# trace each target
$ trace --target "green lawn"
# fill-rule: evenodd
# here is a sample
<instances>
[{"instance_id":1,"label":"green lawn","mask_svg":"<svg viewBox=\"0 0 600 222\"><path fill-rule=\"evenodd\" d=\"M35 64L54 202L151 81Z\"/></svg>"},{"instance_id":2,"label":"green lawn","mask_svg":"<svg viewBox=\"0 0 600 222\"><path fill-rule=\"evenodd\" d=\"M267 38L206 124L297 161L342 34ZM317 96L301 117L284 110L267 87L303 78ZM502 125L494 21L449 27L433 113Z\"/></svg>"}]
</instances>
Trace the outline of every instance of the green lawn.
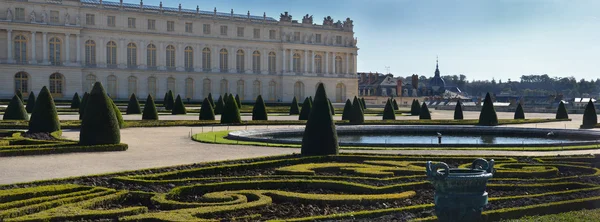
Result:
<instances>
[{"instance_id":1,"label":"green lawn","mask_svg":"<svg viewBox=\"0 0 600 222\"><path fill-rule=\"evenodd\" d=\"M583 222L600 221L600 209L595 209L593 210L585 210L568 212L564 213L547 215L541 216L530 216L518 219L512 220L507 220L504 222L551 222L549 221L556 222Z\"/></svg>"}]
</instances>

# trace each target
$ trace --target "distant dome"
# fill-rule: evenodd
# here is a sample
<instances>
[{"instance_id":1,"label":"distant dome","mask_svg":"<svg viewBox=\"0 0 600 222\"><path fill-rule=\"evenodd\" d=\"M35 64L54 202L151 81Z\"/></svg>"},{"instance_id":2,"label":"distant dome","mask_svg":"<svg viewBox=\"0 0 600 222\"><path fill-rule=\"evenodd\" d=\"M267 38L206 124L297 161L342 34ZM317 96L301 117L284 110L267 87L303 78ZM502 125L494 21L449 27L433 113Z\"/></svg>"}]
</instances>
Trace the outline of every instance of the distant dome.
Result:
<instances>
[{"instance_id":1,"label":"distant dome","mask_svg":"<svg viewBox=\"0 0 600 222\"><path fill-rule=\"evenodd\" d=\"M441 78L438 63L436 59L436 67L435 74L432 80L430 81L429 86L433 93L437 95L443 94L445 91L445 81Z\"/></svg>"}]
</instances>

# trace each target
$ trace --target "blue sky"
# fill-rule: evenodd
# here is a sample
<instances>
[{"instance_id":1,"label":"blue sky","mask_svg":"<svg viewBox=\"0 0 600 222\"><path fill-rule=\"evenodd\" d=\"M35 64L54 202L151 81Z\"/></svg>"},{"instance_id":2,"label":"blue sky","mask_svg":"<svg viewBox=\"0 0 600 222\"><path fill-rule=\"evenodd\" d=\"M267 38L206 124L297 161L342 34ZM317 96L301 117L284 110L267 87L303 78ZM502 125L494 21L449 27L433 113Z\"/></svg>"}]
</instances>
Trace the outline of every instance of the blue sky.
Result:
<instances>
[{"instance_id":1,"label":"blue sky","mask_svg":"<svg viewBox=\"0 0 600 222\"><path fill-rule=\"evenodd\" d=\"M316 23L321 24L323 16L331 16L337 21L349 17L354 20L355 34L358 39L358 71L386 72L386 66L390 66L390 72L398 76L407 76L413 74L432 76L435 68L435 57L439 55L441 75L454 74L466 74L469 80L502 79L518 80L521 75L532 74L548 74L552 76L573 76L579 79L600 78L600 0L334 0L182 0L180 1L165 1L163 5L174 7L181 3L184 8L195 8L198 4L202 10L212 10L215 6L219 12L228 12L233 8L235 13L245 14L249 9L252 15L262 15L265 11L268 16L278 19L280 13L287 11L299 20L307 13L313 15ZM145 0L143 4L158 5L158 0Z\"/></svg>"}]
</instances>

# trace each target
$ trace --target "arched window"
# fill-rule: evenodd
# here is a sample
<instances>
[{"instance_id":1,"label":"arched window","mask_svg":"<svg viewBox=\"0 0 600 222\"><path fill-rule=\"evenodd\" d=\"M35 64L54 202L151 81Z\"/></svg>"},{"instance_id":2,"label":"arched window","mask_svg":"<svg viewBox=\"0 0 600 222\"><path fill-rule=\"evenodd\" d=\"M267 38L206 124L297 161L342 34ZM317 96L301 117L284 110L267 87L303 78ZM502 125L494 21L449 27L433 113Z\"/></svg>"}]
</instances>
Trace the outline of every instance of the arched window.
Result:
<instances>
[{"instance_id":1,"label":"arched window","mask_svg":"<svg viewBox=\"0 0 600 222\"><path fill-rule=\"evenodd\" d=\"M191 78L187 78L185 81L185 98L190 99L190 100L193 99L194 89L194 80Z\"/></svg>"},{"instance_id":2,"label":"arched window","mask_svg":"<svg viewBox=\"0 0 600 222\"><path fill-rule=\"evenodd\" d=\"M342 83L338 83L336 86L336 102L342 102L346 101L346 86Z\"/></svg>"},{"instance_id":3,"label":"arched window","mask_svg":"<svg viewBox=\"0 0 600 222\"><path fill-rule=\"evenodd\" d=\"M244 100L245 96L245 84L244 80L238 80L237 83L237 88L236 92L240 99L241 100L239 101Z\"/></svg>"},{"instance_id":4,"label":"arched window","mask_svg":"<svg viewBox=\"0 0 600 222\"><path fill-rule=\"evenodd\" d=\"M194 60L193 49L191 46L187 46L184 51L184 65L186 70L189 71L193 71L194 64Z\"/></svg>"},{"instance_id":5,"label":"arched window","mask_svg":"<svg viewBox=\"0 0 600 222\"><path fill-rule=\"evenodd\" d=\"M22 35L19 35L14 38L14 59L17 63L22 64L26 64L27 62L27 42L26 38Z\"/></svg>"},{"instance_id":6,"label":"arched window","mask_svg":"<svg viewBox=\"0 0 600 222\"><path fill-rule=\"evenodd\" d=\"M106 62L109 67L113 67L117 65L117 46L115 42L113 41L109 41L107 44Z\"/></svg>"},{"instance_id":7,"label":"arched window","mask_svg":"<svg viewBox=\"0 0 600 222\"><path fill-rule=\"evenodd\" d=\"M156 52L156 46L153 44L149 44L147 47L147 64L148 68L154 69L157 65Z\"/></svg>"},{"instance_id":8,"label":"arched window","mask_svg":"<svg viewBox=\"0 0 600 222\"><path fill-rule=\"evenodd\" d=\"M203 80L203 95L204 97L208 97L208 96L211 92L211 80L207 78Z\"/></svg>"},{"instance_id":9,"label":"arched window","mask_svg":"<svg viewBox=\"0 0 600 222\"><path fill-rule=\"evenodd\" d=\"M219 59L220 67L220 71L223 72L228 72L228 51L224 48L220 50L220 61Z\"/></svg>"},{"instance_id":10,"label":"arched window","mask_svg":"<svg viewBox=\"0 0 600 222\"><path fill-rule=\"evenodd\" d=\"M171 45L168 45L166 49L166 67L169 68L175 68L175 47Z\"/></svg>"},{"instance_id":11,"label":"arched window","mask_svg":"<svg viewBox=\"0 0 600 222\"><path fill-rule=\"evenodd\" d=\"M271 52L269 53L268 64L268 70L269 74L275 74L276 72L276 54L275 52Z\"/></svg>"},{"instance_id":12,"label":"arched window","mask_svg":"<svg viewBox=\"0 0 600 222\"><path fill-rule=\"evenodd\" d=\"M147 84L148 90L148 94L152 96L154 98L156 98L157 86L157 81L155 77L149 77L148 80L148 86Z\"/></svg>"},{"instance_id":13,"label":"arched window","mask_svg":"<svg viewBox=\"0 0 600 222\"><path fill-rule=\"evenodd\" d=\"M342 58L340 56L336 56L335 59L335 73L343 73L342 68Z\"/></svg>"},{"instance_id":14,"label":"arched window","mask_svg":"<svg viewBox=\"0 0 600 222\"><path fill-rule=\"evenodd\" d=\"M91 92L93 86L97 80L96 76L93 74L88 74L86 77L86 79L84 87L85 92Z\"/></svg>"},{"instance_id":15,"label":"arched window","mask_svg":"<svg viewBox=\"0 0 600 222\"><path fill-rule=\"evenodd\" d=\"M204 71L206 72L210 72L211 70L211 50L208 48L204 48L202 51L202 66ZM207 96L207 95L208 94L204 95Z\"/></svg>"},{"instance_id":16,"label":"arched window","mask_svg":"<svg viewBox=\"0 0 600 222\"><path fill-rule=\"evenodd\" d=\"M49 44L49 55L50 63L53 65L60 65L61 63L61 41L59 38L55 37L54 37L50 39Z\"/></svg>"},{"instance_id":17,"label":"arched window","mask_svg":"<svg viewBox=\"0 0 600 222\"><path fill-rule=\"evenodd\" d=\"M19 72L15 74L14 78L15 90L15 94L17 91L21 91L24 95L25 94L29 93L29 89L28 84L29 86L28 80L29 82L29 76L27 73L23 72Z\"/></svg>"},{"instance_id":18,"label":"arched window","mask_svg":"<svg viewBox=\"0 0 600 222\"><path fill-rule=\"evenodd\" d=\"M304 84L302 82L298 81L294 84L294 97L302 101L305 97L304 96Z\"/></svg>"},{"instance_id":19,"label":"arched window","mask_svg":"<svg viewBox=\"0 0 600 222\"><path fill-rule=\"evenodd\" d=\"M300 60L301 58L299 54L298 53L294 53L293 56L293 72L298 73L302 72L301 71L300 66L301 68L301 60Z\"/></svg>"},{"instance_id":20,"label":"arched window","mask_svg":"<svg viewBox=\"0 0 600 222\"><path fill-rule=\"evenodd\" d=\"M223 95L229 91L228 85L228 81L226 79L222 79L224 80L221 80L220 85L220 95Z\"/></svg>"},{"instance_id":21,"label":"arched window","mask_svg":"<svg viewBox=\"0 0 600 222\"><path fill-rule=\"evenodd\" d=\"M261 82L259 80L255 80L253 84L253 96L255 97L259 97L257 96L261 95Z\"/></svg>"},{"instance_id":22,"label":"arched window","mask_svg":"<svg viewBox=\"0 0 600 222\"><path fill-rule=\"evenodd\" d=\"M323 73L322 64L322 56L320 55L315 55L314 61L315 67L315 72L320 74Z\"/></svg>"},{"instance_id":23,"label":"arched window","mask_svg":"<svg viewBox=\"0 0 600 222\"><path fill-rule=\"evenodd\" d=\"M238 73L243 73L245 69L245 55L244 51L240 49L240 50L237 51L236 58L236 69Z\"/></svg>"},{"instance_id":24,"label":"arched window","mask_svg":"<svg viewBox=\"0 0 600 222\"><path fill-rule=\"evenodd\" d=\"M137 47L135 43L129 43L127 47L127 66L130 68L136 68L137 66Z\"/></svg>"},{"instance_id":25,"label":"arched window","mask_svg":"<svg viewBox=\"0 0 600 222\"><path fill-rule=\"evenodd\" d=\"M261 66L261 55L259 51L254 51L252 57L252 65L253 73L258 74L260 74Z\"/></svg>"},{"instance_id":26,"label":"arched window","mask_svg":"<svg viewBox=\"0 0 600 222\"><path fill-rule=\"evenodd\" d=\"M136 95L137 93L137 77L133 76L129 76L131 77L128 77L128 95L130 96L135 93Z\"/></svg>"},{"instance_id":27,"label":"arched window","mask_svg":"<svg viewBox=\"0 0 600 222\"><path fill-rule=\"evenodd\" d=\"M110 98L114 98L113 99L117 97L117 77L113 75L109 75L107 79L107 93Z\"/></svg>"},{"instance_id":28,"label":"arched window","mask_svg":"<svg viewBox=\"0 0 600 222\"><path fill-rule=\"evenodd\" d=\"M85 44L85 62L86 66L95 66L96 64L96 45L95 41L91 40L87 40Z\"/></svg>"},{"instance_id":29,"label":"arched window","mask_svg":"<svg viewBox=\"0 0 600 222\"><path fill-rule=\"evenodd\" d=\"M175 86L175 79L174 77L170 77L168 78L167 79L167 91L171 90L174 94L176 93Z\"/></svg>"},{"instance_id":30,"label":"arched window","mask_svg":"<svg viewBox=\"0 0 600 222\"><path fill-rule=\"evenodd\" d=\"M276 82L272 80L273 81L269 82L268 100L272 102L275 102L276 98Z\"/></svg>"},{"instance_id":31,"label":"arched window","mask_svg":"<svg viewBox=\"0 0 600 222\"><path fill-rule=\"evenodd\" d=\"M58 73L53 73L55 74L50 75L49 81L49 90L53 97L61 97L63 96L64 84L64 78L62 74Z\"/></svg>"}]
</instances>

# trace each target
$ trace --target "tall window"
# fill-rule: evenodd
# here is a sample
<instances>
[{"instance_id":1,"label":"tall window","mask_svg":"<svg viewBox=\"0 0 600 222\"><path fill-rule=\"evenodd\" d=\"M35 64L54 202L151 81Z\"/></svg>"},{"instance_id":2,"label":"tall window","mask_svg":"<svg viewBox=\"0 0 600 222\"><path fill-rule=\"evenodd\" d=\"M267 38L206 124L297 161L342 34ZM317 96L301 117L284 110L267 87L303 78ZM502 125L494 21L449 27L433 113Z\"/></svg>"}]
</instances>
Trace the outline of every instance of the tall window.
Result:
<instances>
[{"instance_id":1,"label":"tall window","mask_svg":"<svg viewBox=\"0 0 600 222\"><path fill-rule=\"evenodd\" d=\"M154 30L156 29L155 22L156 24L156 20L152 19L148 19L147 21L148 25L147 23L148 30Z\"/></svg>"},{"instance_id":2,"label":"tall window","mask_svg":"<svg viewBox=\"0 0 600 222\"><path fill-rule=\"evenodd\" d=\"M15 89L14 87L16 94L16 91L20 91L23 93L29 93L29 89L28 84L29 77L27 73L23 72L19 72L15 74L14 79Z\"/></svg>"},{"instance_id":3,"label":"tall window","mask_svg":"<svg viewBox=\"0 0 600 222\"><path fill-rule=\"evenodd\" d=\"M175 47L171 45L168 45L166 49L166 64L167 68L175 68Z\"/></svg>"},{"instance_id":4,"label":"tall window","mask_svg":"<svg viewBox=\"0 0 600 222\"><path fill-rule=\"evenodd\" d=\"M298 73L302 72L301 71L300 66L301 68L301 62L300 58L301 58L299 54L298 53L294 53L293 56L293 72Z\"/></svg>"},{"instance_id":5,"label":"tall window","mask_svg":"<svg viewBox=\"0 0 600 222\"><path fill-rule=\"evenodd\" d=\"M271 52L269 53L268 62L268 72L271 74L275 74L276 72L276 54L275 52Z\"/></svg>"},{"instance_id":6,"label":"tall window","mask_svg":"<svg viewBox=\"0 0 600 222\"><path fill-rule=\"evenodd\" d=\"M58 97L62 97L64 88L63 89L64 82L64 78L62 74L58 73L55 73L51 75L49 79L50 80L49 85L49 90L52 95L53 96Z\"/></svg>"},{"instance_id":7,"label":"tall window","mask_svg":"<svg viewBox=\"0 0 600 222\"><path fill-rule=\"evenodd\" d=\"M95 15L93 14L86 14L86 25L95 25Z\"/></svg>"},{"instance_id":8,"label":"tall window","mask_svg":"<svg viewBox=\"0 0 600 222\"><path fill-rule=\"evenodd\" d=\"M15 8L15 14L14 16L15 20L20 21L24 21L25 19L25 9L23 8Z\"/></svg>"},{"instance_id":9,"label":"tall window","mask_svg":"<svg viewBox=\"0 0 600 222\"><path fill-rule=\"evenodd\" d=\"M220 95L223 95L229 91L228 85L228 81L226 79L222 79L224 80L221 80L220 85Z\"/></svg>"},{"instance_id":10,"label":"tall window","mask_svg":"<svg viewBox=\"0 0 600 222\"><path fill-rule=\"evenodd\" d=\"M167 31L169 32L173 32L174 30L175 25L174 21L167 21Z\"/></svg>"},{"instance_id":11,"label":"tall window","mask_svg":"<svg viewBox=\"0 0 600 222\"><path fill-rule=\"evenodd\" d=\"M237 51L236 58L236 69L238 73L243 73L245 68L245 55L244 51L240 49L240 50Z\"/></svg>"},{"instance_id":12,"label":"tall window","mask_svg":"<svg viewBox=\"0 0 600 222\"><path fill-rule=\"evenodd\" d=\"M91 40L87 40L85 44L85 62L86 66L95 66L96 64L96 45L95 41Z\"/></svg>"},{"instance_id":13,"label":"tall window","mask_svg":"<svg viewBox=\"0 0 600 222\"><path fill-rule=\"evenodd\" d=\"M269 39L273 40L276 39L276 30L269 30Z\"/></svg>"},{"instance_id":14,"label":"tall window","mask_svg":"<svg viewBox=\"0 0 600 222\"><path fill-rule=\"evenodd\" d=\"M304 95L304 84L301 82L299 81L294 84L294 97L295 97L300 100L303 100L305 98Z\"/></svg>"},{"instance_id":15,"label":"tall window","mask_svg":"<svg viewBox=\"0 0 600 222\"><path fill-rule=\"evenodd\" d=\"M336 36L336 44L342 44L342 36Z\"/></svg>"},{"instance_id":16,"label":"tall window","mask_svg":"<svg viewBox=\"0 0 600 222\"><path fill-rule=\"evenodd\" d=\"M276 82L272 80L269 84L269 88L268 99L269 101L274 102L276 99Z\"/></svg>"},{"instance_id":17,"label":"tall window","mask_svg":"<svg viewBox=\"0 0 600 222\"><path fill-rule=\"evenodd\" d=\"M97 80L96 76L92 74L88 74L86 77L86 79L84 87L85 92L91 92L93 86Z\"/></svg>"},{"instance_id":18,"label":"tall window","mask_svg":"<svg viewBox=\"0 0 600 222\"><path fill-rule=\"evenodd\" d=\"M261 95L261 82L259 80L255 80L253 84L253 96L255 97L259 97L257 96Z\"/></svg>"},{"instance_id":19,"label":"tall window","mask_svg":"<svg viewBox=\"0 0 600 222\"><path fill-rule=\"evenodd\" d=\"M338 83L336 86L336 102L342 102L346 101L346 88L344 84L342 83Z\"/></svg>"},{"instance_id":20,"label":"tall window","mask_svg":"<svg viewBox=\"0 0 600 222\"><path fill-rule=\"evenodd\" d=\"M23 64L27 63L27 42L26 38L22 35L19 35L14 38L14 60L18 63Z\"/></svg>"},{"instance_id":21,"label":"tall window","mask_svg":"<svg viewBox=\"0 0 600 222\"><path fill-rule=\"evenodd\" d=\"M300 41L300 32L294 32L293 41Z\"/></svg>"},{"instance_id":22,"label":"tall window","mask_svg":"<svg viewBox=\"0 0 600 222\"><path fill-rule=\"evenodd\" d=\"M202 66L204 71L206 72L210 72L211 70L211 50L208 48L204 48L202 51ZM205 96L207 96L206 94Z\"/></svg>"},{"instance_id":23,"label":"tall window","mask_svg":"<svg viewBox=\"0 0 600 222\"><path fill-rule=\"evenodd\" d=\"M256 74L260 74L261 66L261 56L259 51L254 51L252 57L252 68L254 73Z\"/></svg>"},{"instance_id":24,"label":"tall window","mask_svg":"<svg viewBox=\"0 0 600 222\"><path fill-rule=\"evenodd\" d=\"M315 34L315 43L321 43L321 36L322 38L321 34Z\"/></svg>"},{"instance_id":25,"label":"tall window","mask_svg":"<svg viewBox=\"0 0 600 222\"><path fill-rule=\"evenodd\" d=\"M128 20L128 28L130 28L135 29L136 27L136 18L129 17Z\"/></svg>"},{"instance_id":26,"label":"tall window","mask_svg":"<svg viewBox=\"0 0 600 222\"><path fill-rule=\"evenodd\" d=\"M137 66L137 47L135 43L129 43L127 47L127 64L129 68L136 68Z\"/></svg>"},{"instance_id":27,"label":"tall window","mask_svg":"<svg viewBox=\"0 0 600 222\"><path fill-rule=\"evenodd\" d=\"M210 24L203 24L203 34L210 34L211 32Z\"/></svg>"},{"instance_id":28,"label":"tall window","mask_svg":"<svg viewBox=\"0 0 600 222\"><path fill-rule=\"evenodd\" d=\"M133 94L137 94L137 77L133 76L129 76L131 77L128 77L128 95L131 96Z\"/></svg>"},{"instance_id":29,"label":"tall window","mask_svg":"<svg viewBox=\"0 0 600 222\"><path fill-rule=\"evenodd\" d=\"M50 39L49 44L49 49L50 47L49 53L50 63L53 65L60 65L61 63L61 40L55 37L54 37Z\"/></svg>"},{"instance_id":30,"label":"tall window","mask_svg":"<svg viewBox=\"0 0 600 222\"><path fill-rule=\"evenodd\" d=\"M254 38L258 38L256 39L260 38L260 29L255 28L253 32L253 33Z\"/></svg>"},{"instance_id":31,"label":"tall window","mask_svg":"<svg viewBox=\"0 0 600 222\"><path fill-rule=\"evenodd\" d=\"M113 67L117 65L117 46L115 42L113 41L109 41L107 44L106 51L106 62L108 66L112 66Z\"/></svg>"},{"instance_id":32,"label":"tall window","mask_svg":"<svg viewBox=\"0 0 600 222\"><path fill-rule=\"evenodd\" d=\"M340 56L336 56L335 59L335 73L340 73L344 72L342 70L342 58Z\"/></svg>"},{"instance_id":33,"label":"tall window","mask_svg":"<svg viewBox=\"0 0 600 222\"><path fill-rule=\"evenodd\" d=\"M194 62L193 49L191 46L187 46L184 51L184 65L186 70L191 71L193 70Z\"/></svg>"},{"instance_id":34,"label":"tall window","mask_svg":"<svg viewBox=\"0 0 600 222\"><path fill-rule=\"evenodd\" d=\"M224 36L227 36L227 31L228 27L226 26L220 26L220 34Z\"/></svg>"},{"instance_id":35,"label":"tall window","mask_svg":"<svg viewBox=\"0 0 600 222\"><path fill-rule=\"evenodd\" d=\"M244 37L244 27L237 27L237 36L240 37Z\"/></svg>"},{"instance_id":36,"label":"tall window","mask_svg":"<svg viewBox=\"0 0 600 222\"><path fill-rule=\"evenodd\" d=\"M176 92L175 87L175 79L174 77L170 77L168 78L167 79L167 91L171 90L174 94Z\"/></svg>"},{"instance_id":37,"label":"tall window","mask_svg":"<svg viewBox=\"0 0 600 222\"><path fill-rule=\"evenodd\" d=\"M238 80L237 83L237 88L236 92L240 99L241 100L239 101L244 100L245 94L245 84L244 80Z\"/></svg>"},{"instance_id":38,"label":"tall window","mask_svg":"<svg viewBox=\"0 0 600 222\"><path fill-rule=\"evenodd\" d=\"M203 95L204 97L208 97L208 96L211 92L211 80L209 79L204 79L203 82Z\"/></svg>"},{"instance_id":39,"label":"tall window","mask_svg":"<svg viewBox=\"0 0 600 222\"><path fill-rule=\"evenodd\" d=\"M59 11L51 10L50 13L50 23L55 24L59 23Z\"/></svg>"},{"instance_id":40,"label":"tall window","mask_svg":"<svg viewBox=\"0 0 600 222\"><path fill-rule=\"evenodd\" d=\"M149 77L147 83L148 83L147 88L148 94L150 95L154 98L156 98L157 86L157 81L155 77Z\"/></svg>"},{"instance_id":41,"label":"tall window","mask_svg":"<svg viewBox=\"0 0 600 222\"><path fill-rule=\"evenodd\" d=\"M322 56L320 55L315 55L314 62L315 60L315 72L318 73L323 73L322 64Z\"/></svg>"},{"instance_id":42,"label":"tall window","mask_svg":"<svg viewBox=\"0 0 600 222\"><path fill-rule=\"evenodd\" d=\"M116 17L114 16L107 16L107 25L110 27L115 27L116 25Z\"/></svg>"},{"instance_id":43,"label":"tall window","mask_svg":"<svg viewBox=\"0 0 600 222\"><path fill-rule=\"evenodd\" d=\"M107 79L107 93L110 98L116 98L117 94L117 77L113 75L109 75Z\"/></svg>"},{"instance_id":44,"label":"tall window","mask_svg":"<svg viewBox=\"0 0 600 222\"><path fill-rule=\"evenodd\" d=\"M227 72L228 70L228 51L224 48L220 50L220 62L219 60L220 66L220 71L223 72Z\"/></svg>"},{"instance_id":45,"label":"tall window","mask_svg":"<svg viewBox=\"0 0 600 222\"><path fill-rule=\"evenodd\" d=\"M148 68L156 68L157 61L156 56L156 46L153 44L149 44L147 47L147 64Z\"/></svg>"},{"instance_id":46,"label":"tall window","mask_svg":"<svg viewBox=\"0 0 600 222\"><path fill-rule=\"evenodd\" d=\"M194 32L193 31L193 24L191 23L185 23L185 32L190 33Z\"/></svg>"},{"instance_id":47,"label":"tall window","mask_svg":"<svg viewBox=\"0 0 600 222\"><path fill-rule=\"evenodd\" d=\"M194 80L191 78L187 78L185 81L185 98L190 99L190 100L193 99L194 89Z\"/></svg>"}]
</instances>

